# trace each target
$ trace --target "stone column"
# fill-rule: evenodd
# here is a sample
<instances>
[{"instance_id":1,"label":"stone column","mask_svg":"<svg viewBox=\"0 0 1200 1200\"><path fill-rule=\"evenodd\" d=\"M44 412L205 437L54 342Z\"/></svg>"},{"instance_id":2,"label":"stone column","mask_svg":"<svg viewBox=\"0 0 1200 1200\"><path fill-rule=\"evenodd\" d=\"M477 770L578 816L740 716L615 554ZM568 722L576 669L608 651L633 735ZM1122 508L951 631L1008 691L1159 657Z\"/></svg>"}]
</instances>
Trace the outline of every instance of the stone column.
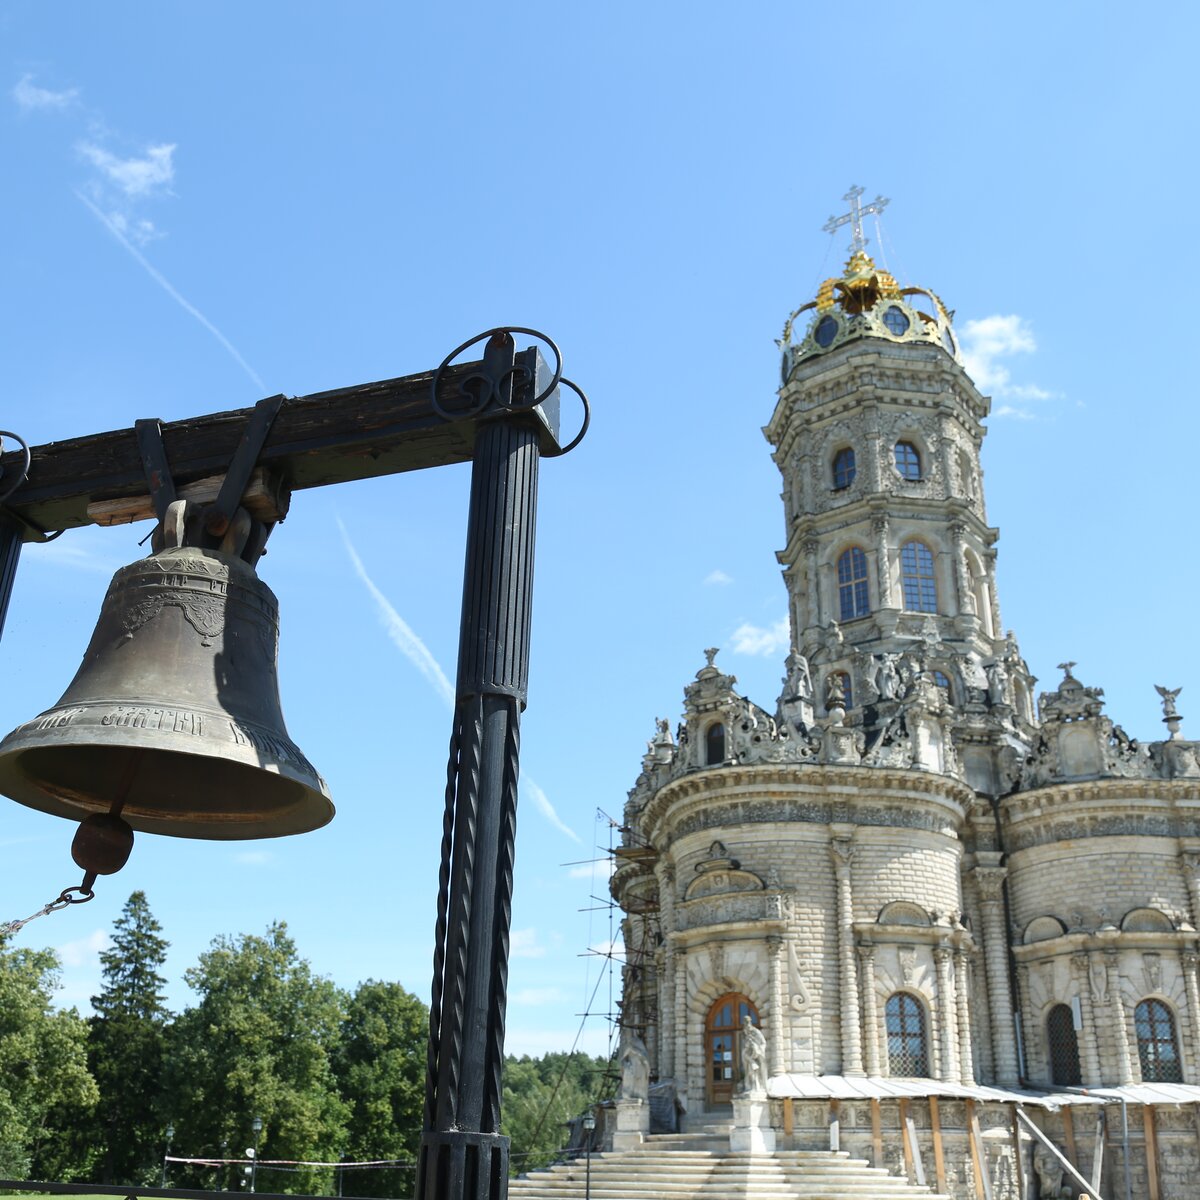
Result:
<instances>
[{"instance_id":1,"label":"stone column","mask_svg":"<svg viewBox=\"0 0 1200 1200\"><path fill-rule=\"evenodd\" d=\"M1119 1083L1124 1086L1135 1082L1127 1030L1127 1018L1121 994L1119 968L1119 953L1115 950L1104 951L1110 1010L1118 1059Z\"/></svg>"},{"instance_id":2,"label":"stone column","mask_svg":"<svg viewBox=\"0 0 1200 1200\"><path fill-rule=\"evenodd\" d=\"M960 522L954 522L948 527L952 537L954 577L957 592L955 614L978 615L978 607L971 583L971 576L966 559L965 546L966 525Z\"/></svg>"},{"instance_id":3,"label":"stone column","mask_svg":"<svg viewBox=\"0 0 1200 1200\"><path fill-rule=\"evenodd\" d=\"M1200 956L1194 951L1185 951L1182 956L1182 964L1191 1032L1191 1038L1180 1038L1184 1055L1185 1074L1191 1076L1190 1082L1195 1082L1200 1073L1200 1063L1198 1063L1195 1048L1200 1040L1200 988L1197 981L1197 970L1200 965Z\"/></svg>"},{"instance_id":4,"label":"stone column","mask_svg":"<svg viewBox=\"0 0 1200 1200\"><path fill-rule=\"evenodd\" d=\"M784 994L783 963L784 942L781 935L769 935L766 939L769 969L769 984L770 1004L768 1049L769 1057L768 1071L771 1076L780 1075L785 1072L785 1047L788 1035Z\"/></svg>"},{"instance_id":5,"label":"stone column","mask_svg":"<svg viewBox=\"0 0 1200 1200\"><path fill-rule=\"evenodd\" d=\"M887 515L878 515L873 518L872 529L875 536L875 554L877 562L877 570L878 608L892 608L896 607L892 586L889 545L889 523Z\"/></svg>"},{"instance_id":6,"label":"stone column","mask_svg":"<svg viewBox=\"0 0 1200 1200\"><path fill-rule=\"evenodd\" d=\"M834 836L830 846L836 881L841 1027L841 1045L842 1073L846 1075L864 1075L861 1036L861 1010L856 969L853 927L853 916L850 866L854 850L850 837Z\"/></svg>"},{"instance_id":7,"label":"stone column","mask_svg":"<svg viewBox=\"0 0 1200 1200\"><path fill-rule=\"evenodd\" d=\"M805 628L822 624L820 597L818 554L820 544L817 538L809 537L802 543L802 551L805 557L807 608Z\"/></svg>"},{"instance_id":8,"label":"stone column","mask_svg":"<svg viewBox=\"0 0 1200 1200\"><path fill-rule=\"evenodd\" d=\"M935 947L933 952L936 966L938 1011L939 1015L940 1063L940 1078L946 1082L957 1082L960 1068L957 1045L958 1031L955 997L955 986L952 948L943 945Z\"/></svg>"},{"instance_id":9,"label":"stone column","mask_svg":"<svg viewBox=\"0 0 1200 1200\"><path fill-rule=\"evenodd\" d=\"M1187 852L1182 855L1182 869L1190 900L1191 914L1191 922L1195 928L1200 929L1200 853L1192 852Z\"/></svg>"},{"instance_id":10,"label":"stone column","mask_svg":"<svg viewBox=\"0 0 1200 1200\"><path fill-rule=\"evenodd\" d=\"M995 570L997 555L995 548L990 548L985 553L985 562L987 585L992 623L991 636L1000 637L1003 629L996 585Z\"/></svg>"},{"instance_id":11,"label":"stone column","mask_svg":"<svg viewBox=\"0 0 1200 1200\"><path fill-rule=\"evenodd\" d=\"M1102 1076L1096 1032L1095 1016L1092 999L1089 956L1085 951L1071 955L1071 966L1078 990L1082 1028L1079 1032L1078 1040L1081 1054L1082 1082L1085 1087L1102 1087Z\"/></svg>"},{"instance_id":12,"label":"stone column","mask_svg":"<svg viewBox=\"0 0 1200 1200\"><path fill-rule=\"evenodd\" d=\"M954 963L958 1023L960 1082L967 1086L973 1086L975 1082L971 1036L971 1019L969 995L969 951L961 947L955 950Z\"/></svg>"},{"instance_id":13,"label":"stone column","mask_svg":"<svg viewBox=\"0 0 1200 1200\"><path fill-rule=\"evenodd\" d=\"M675 993L673 1009L675 1044L673 1059L674 1076L678 1093L686 1099L689 1088L688 1034L687 987L687 954L681 949L677 949L675 955L674 977Z\"/></svg>"},{"instance_id":14,"label":"stone column","mask_svg":"<svg viewBox=\"0 0 1200 1200\"><path fill-rule=\"evenodd\" d=\"M674 864L661 858L657 866L660 932L663 938L662 974L659 983L659 1027L657 1068L660 1079L674 1078L675 1026L674 999L674 982L677 956L671 935L675 932L674 895L675 872Z\"/></svg>"},{"instance_id":15,"label":"stone column","mask_svg":"<svg viewBox=\"0 0 1200 1200\"><path fill-rule=\"evenodd\" d=\"M881 1075L879 1022L875 977L875 959L876 947L870 943L857 947L861 968L861 979L866 1073L875 1078Z\"/></svg>"},{"instance_id":16,"label":"stone column","mask_svg":"<svg viewBox=\"0 0 1200 1200\"><path fill-rule=\"evenodd\" d=\"M1015 1087L1018 1083L1018 1073L1012 993L1009 968L1009 949L1004 916L1003 891L1006 869L997 865L978 865L973 872L979 893L986 983L991 1017L991 1043L997 1084L1002 1087ZM999 861L999 853L990 856Z\"/></svg>"}]
</instances>

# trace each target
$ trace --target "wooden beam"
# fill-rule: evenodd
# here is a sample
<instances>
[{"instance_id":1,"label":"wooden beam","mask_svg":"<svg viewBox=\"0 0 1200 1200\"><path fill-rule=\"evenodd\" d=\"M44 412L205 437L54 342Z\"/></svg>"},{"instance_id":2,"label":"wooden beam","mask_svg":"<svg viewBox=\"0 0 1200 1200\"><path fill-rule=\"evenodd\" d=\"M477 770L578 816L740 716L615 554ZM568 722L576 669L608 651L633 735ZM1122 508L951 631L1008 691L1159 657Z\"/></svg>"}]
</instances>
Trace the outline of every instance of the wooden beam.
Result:
<instances>
[{"instance_id":1,"label":"wooden beam","mask_svg":"<svg viewBox=\"0 0 1200 1200\"><path fill-rule=\"evenodd\" d=\"M265 523L275 523L286 517L291 496L277 472L267 472L257 467L252 473L242 498L242 504L253 517ZM150 494L90 502L85 511L91 522L103 526L112 526L157 518ZM216 499L224 477L215 475L182 486L178 491L179 498L202 504L210 503Z\"/></svg>"},{"instance_id":2,"label":"wooden beam","mask_svg":"<svg viewBox=\"0 0 1200 1200\"><path fill-rule=\"evenodd\" d=\"M1097 1118L1092 1160L1091 1183L1093 1189L1097 1194L1101 1185L1106 1141L1106 1119L1105 1110L1102 1106L1097 1108Z\"/></svg>"},{"instance_id":3,"label":"wooden beam","mask_svg":"<svg viewBox=\"0 0 1200 1200\"><path fill-rule=\"evenodd\" d=\"M923 1188L926 1184L926 1179L915 1125L906 1098L900 1098L900 1113L902 1129L906 1145L906 1168L911 1167L917 1184Z\"/></svg>"},{"instance_id":4,"label":"wooden beam","mask_svg":"<svg viewBox=\"0 0 1200 1200\"><path fill-rule=\"evenodd\" d=\"M880 1102L878 1098L872 1097L870 1101L870 1106L872 1127L873 1167L880 1168L884 1167L883 1144L882 1139Z\"/></svg>"},{"instance_id":5,"label":"wooden beam","mask_svg":"<svg viewBox=\"0 0 1200 1200\"><path fill-rule=\"evenodd\" d=\"M1026 1172L1026 1159L1022 1150L1020 1126L1018 1122L1015 1105L1010 1106L1011 1114L1011 1127L1015 1156L1015 1174L1017 1182L1018 1200L1026 1200L1028 1189L1028 1182Z\"/></svg>"},{"instance_id":6,"label":"wooden beam","mask_svg":"<svg viewBox=\"0 0 1200 1200\"><path fill-rule=\"evenodd\" d=\"M931 1131L934 1155L936 1184L938 1193L945 1193L947 1189L942 1138L938 1106L938 1098L931 1094L929 1098Z\"/></svg>"},{"instance_id":7,"label":"wooden beam","mask_svg":"<svg viewBox=\"0 0 1200 1200\"><path fill-rule=\"evenodd\" d=\"M790 1137L793 1133L794 1129L794 1108L793 1097L783 1097L783 1113L784 1131L785 1135Z\"/></svg>"},{"instance_id":8,"label":"wooden beam","mask_svg":"<svg viewBox=\"0 0 1200 1200\"><path fill-rule=\"evenodd\" d=\"M471 460L477 422L473 419L446 420L434 410L431 397L432 371L344 388L284 400L257 463L278 474L289 489L303 489ZM29 476L4 507L32 528L25 535L33 541L41 531L80 527L93 522L87 507L98 502L148 497L148 487L133 427L31 447ZM162 436L173 479L179 487L225 473L253 411L252 407L163 423ZM558 446L558 399L556 393L532 413L541 430L544 450ZM448 368L438 394L454 394L454 381L481 368L479 361ZM0 457L0 469L9 477L20 468L21 454L15 451ZM550 371L538 355L536 368L541 389L549 380ZM518 359L533 363L532 351L522 351Z\"/></svg>"},{"instance_id":9,"label":"wooden beam","mask_svg":"<svg viewBox=\"0 0 1200 1200\"><path fill-rule=\"evenodd\" d=\"M975 1191L977 1200L992 1200L992 1192L990 1178L987 1167L986 1156L974 1100L966 1098L965 1102L967 1117L967 1131L975 1177Z\"/></svg>"},{"instance_id":10,"label":"wooden beam","mask_svg":"<svg viewBox=\"0 0 1200 1200\"><path fill-rule=\"evenodd\" d=\"M1079 1162L1076 1146L1071 1107L1065 1104L1061 1110L1066 1156L1073 1166L1078 1168Z\"/></svg>"},{"instance_id":11,"label":"wooden beam","mask_svg":"<svg viewBox=\"0 0 1200 1200\"><path fill-rule=\"evenodd\" d=\"M1157 1145L1154 1110L1152 1105L1147 1104L1143 1106L1143 1120L1145 1139L1145 1152L1147 1172L1148 1200L1160 1200Z\"/></svg>"},{"instance_id":12,"label":"wooden beam","mask_svg":"<svg viewBox=\"0 0 1200 1200\"><path fill-rule=\"evenodd\" d=\"M911 1183L914 1179L914 1173L912 1149L909 1136L909 1126L907 1110L907 1100L902 1097L899 1101L899 1115L904 1165L906 1177Z\"/></svg>"}]
</instances>

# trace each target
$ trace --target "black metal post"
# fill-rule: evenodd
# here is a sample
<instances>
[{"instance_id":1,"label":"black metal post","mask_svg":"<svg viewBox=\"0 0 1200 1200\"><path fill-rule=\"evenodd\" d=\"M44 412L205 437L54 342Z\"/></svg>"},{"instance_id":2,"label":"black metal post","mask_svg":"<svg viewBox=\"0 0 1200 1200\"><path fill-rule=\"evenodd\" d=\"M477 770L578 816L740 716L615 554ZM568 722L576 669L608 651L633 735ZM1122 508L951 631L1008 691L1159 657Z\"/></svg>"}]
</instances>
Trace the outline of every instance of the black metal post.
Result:
<instances>
[{"instance_id":1,"label":"black metal post","mask_svg":"<svg viewBox=\"0 0 1200 1200\"><path fill-rule=\"evenodd\" d=\"M511 409L515 356L512 335L502 331L489 339L483 363L497 404L481 418L474 449L455 713L449 763L439 891L424 1125L416 1189L417 1200L506 1200L510 1141L499 1133L519 751L519 718L526 696L539 456L539 429L529 412Z\"/></svg>"},{"instance_id":2,"label":"black metal post","mask_svg":"<svg viewBox=\"0 0 1200 1200\"><path fill-rule=\"evenodd\" d=\"M2 634L13 589L22 545L22 534L17 524L9 519L0 520L0 636Z\"/></svg>"}]
</instances>

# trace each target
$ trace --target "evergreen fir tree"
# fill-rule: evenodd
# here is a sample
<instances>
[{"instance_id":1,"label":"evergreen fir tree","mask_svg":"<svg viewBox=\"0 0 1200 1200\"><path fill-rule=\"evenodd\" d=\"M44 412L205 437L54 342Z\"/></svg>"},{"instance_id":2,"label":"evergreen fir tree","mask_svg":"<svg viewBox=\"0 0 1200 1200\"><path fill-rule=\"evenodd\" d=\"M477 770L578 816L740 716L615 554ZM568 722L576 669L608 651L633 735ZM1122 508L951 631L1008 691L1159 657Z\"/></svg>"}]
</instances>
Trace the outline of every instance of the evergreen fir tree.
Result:
<instances>
[{"instance_id":1,"label":"evergreen fir tree","mask_svg":"<svg viewBox=\"0 0 1200 1200\"><path fill-rule=\"evenodd\" d=\"M103 989L91 1002L96 1014L90 1022L89 1063L100 1092L100 1103L96 1111L96 1137L102 1153L99 1160L100 1182L135 1185L159 1182L165 1129L171 1114L165 1113L162 1074L166 1025L170 1019L163 991L166 981L158 971L164 964L169 943L161 936L161 926L153 916L143 891L133 892L114 926L111 946L101 954Z\"/></svg>"}]
</instances>

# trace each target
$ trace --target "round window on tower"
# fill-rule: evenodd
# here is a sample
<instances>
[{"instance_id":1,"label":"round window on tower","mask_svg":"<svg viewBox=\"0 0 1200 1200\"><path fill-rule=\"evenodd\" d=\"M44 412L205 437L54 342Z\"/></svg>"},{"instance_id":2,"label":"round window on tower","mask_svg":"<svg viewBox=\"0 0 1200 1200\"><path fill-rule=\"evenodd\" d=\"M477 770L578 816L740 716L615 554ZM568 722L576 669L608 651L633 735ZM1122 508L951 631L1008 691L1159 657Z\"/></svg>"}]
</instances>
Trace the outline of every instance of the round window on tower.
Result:
<instances>
[{"instance_id":1,"label":"round window on tower","mask_svg":"<svg viewBox=\"0 0 1200 1200\"><path fill-rule=\"evenodd\" d=\"M897 305L887 307L883 315L883 321L888 330L896 337L902 337L910 327L910 320Z\"/></svg>"},{"instance_id":2,"label":"round window on tower","mask_svg":"<svg viewBox=\"0 0 1200 1200\"><path fill-rule=\"evenodd\" d=\"M838 329L838 322L834 317L826 315L819 321L814 331L814 339L821 348L828 348L836 336Z\"/></svg>"}]
</instances>

